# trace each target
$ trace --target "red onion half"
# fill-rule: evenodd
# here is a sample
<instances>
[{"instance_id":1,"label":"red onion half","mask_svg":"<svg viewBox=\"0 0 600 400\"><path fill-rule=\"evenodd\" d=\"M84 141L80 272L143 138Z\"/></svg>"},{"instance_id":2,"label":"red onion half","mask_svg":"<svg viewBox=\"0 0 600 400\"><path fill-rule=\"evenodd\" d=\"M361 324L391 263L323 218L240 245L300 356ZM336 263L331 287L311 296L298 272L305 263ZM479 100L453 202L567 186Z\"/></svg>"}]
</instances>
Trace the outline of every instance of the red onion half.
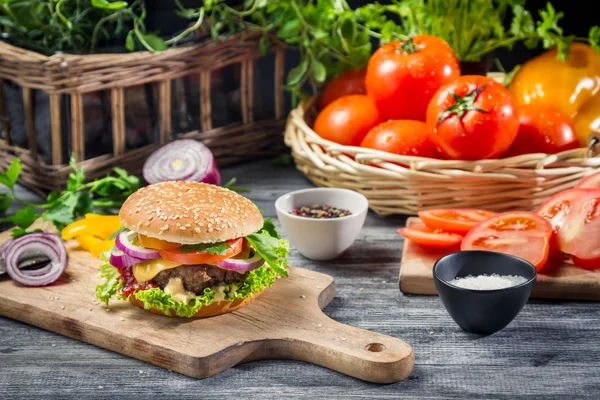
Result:
<instances>
[{"instance_id":1,"label":"red onion half","mask_svg":"<svg viewBox=\"0 0 600 400\"><path fill-rule=\"evenodd\" d=\"M54 282L60 277L67 267L67 252L63 242L60 236L48 233L32 233L13 240L13 241L3 248L4 265L9 276L15 281L25 286L42 286L50 284ZM23 270L19 268L21 261L25 258L32 255L42 255L47 256L50 262L46 265L40 268L32 270Z\"/></svg>"},{"instance_id":2,"label":"red onion half","mask_svg":"<svg viewBox=\"0 0 600 400\"><path fill-rule=\"evenodd\" d=\"M129 231L122 231L117 237L115 243L116 248L126 254L132 257L142 260L148 260L153 259L160 258L159 250L154 249L150 249L135 245L131 241L131 235L134 235L136 233Z\"/></svg>"},{"instance_id":3,"label":"red onion half","mask_svg":"<svg viewBox=\"0 0 600 400\"><path fill-rule=\"evenodd\" d=\"M112 251L110 256L109 263L117 269L121 269L126 268L145 261L145 260L133 257L125 253L118 249L119 248L114 247Z\"/></svg>"},{"instance_id":4,"label":"red onion half","mask_svg":"<svg viewBox=\"0 0 600 400\"><path fill-rule=\"evenodd\" d=\"M216 162L210 149L200 142L192 139L179 139L163 146L150 155L144 164L143 169L143 174L145 181L149 184L167 181L178 181L183 180L201 182L218 185L221 185L221 177Z\"/></svg>"},{"instance_id":5,"label":"red onion half","mask_svg":"<svg viewBox=\"0 0 600 400\"><path fill-rule=\"evenodd\" d=\"M256 253L254 256L248 259L237 259L231 258L215 262L215 265L223 269L230 270L238 272L246 272L251 271L263 265L265 261Z\"/></svg>"}]
</instances>

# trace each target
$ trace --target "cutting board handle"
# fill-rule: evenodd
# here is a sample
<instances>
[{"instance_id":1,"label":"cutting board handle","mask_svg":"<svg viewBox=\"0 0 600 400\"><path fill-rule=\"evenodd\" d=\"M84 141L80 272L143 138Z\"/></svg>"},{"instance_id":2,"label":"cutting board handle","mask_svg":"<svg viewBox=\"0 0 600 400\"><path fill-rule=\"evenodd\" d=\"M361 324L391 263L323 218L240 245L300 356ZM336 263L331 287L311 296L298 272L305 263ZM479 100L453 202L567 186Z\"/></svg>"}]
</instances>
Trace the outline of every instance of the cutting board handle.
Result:
<instances>
[{"instance_id":1,"label":"cutting board handle","mask_svg":"<svg viewBox=\"0 0 600 400\"><path fill-rule=\"evenodd\" d=\"M303 339L304 344L308 347L308 351L303 352L303 360L323 366L366 381L378 383L392 383L400 381L406 378L411 374L414 364L414 353L412 347L401 339L346 325L331 319L321 312L321 316L315 326L310 327L311 331L316 331L309 340Z\"/></svg>"},{"instance_id":2,"label":"cutting board handle","mask_svg":"<svg viewBox=\"0 0 600 400\"><path fill-rule=\"evenodd\" d=\"M281 336L253 343L252 349L241 363L263 359L294 359L319 365L354 377L369 382L386 384L401 381L410 375L414 366L414 355L412 347L402 340L378 333L342 324L328 317L317 306L317 310L306 310L311 319L306 319L298 316L296 326Z\"/></svg>"}]
</instances>

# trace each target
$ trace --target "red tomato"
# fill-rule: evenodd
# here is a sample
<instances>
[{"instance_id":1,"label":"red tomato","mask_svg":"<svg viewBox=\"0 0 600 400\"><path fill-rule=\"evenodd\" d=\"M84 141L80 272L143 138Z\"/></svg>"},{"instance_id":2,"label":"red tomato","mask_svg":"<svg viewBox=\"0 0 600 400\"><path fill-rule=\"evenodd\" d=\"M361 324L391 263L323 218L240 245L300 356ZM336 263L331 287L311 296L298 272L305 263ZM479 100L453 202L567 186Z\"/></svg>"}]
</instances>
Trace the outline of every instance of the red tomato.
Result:
<instances>
[{"instance_id":1,"label":"red tomato","mask_svg":"<svg viewBox=\"0 0 600 400\"><path fill-rule=\"evenodd\" d=\"M343 96L357 94L366 94L365 83L366 69L355 69L349 70L331 80L325 87L320 97L319 106L321 111L322 110L333 101Z\"/></svg>"},{"instance_id":2,"label":"red tomato","mask_svg":"<svg viewBox=\"0 0 600 400\"><path fill-rule=\"evenodd\" d=\"M518 109L520 125L517 136L515 140L509 149L504 155L506 157L534 153L540 153L553 154L571 149L575 149L579 147L579 141L572 121L570 117L551 105L543 104L530 104L522 106Z\"/></svg>"},{"instance_id":3,"label":"red tomato","mask_svg":"<svg viewBox=\"0 0 600 400\"><path fill-rule=\"evenodd\" d=\"M593 174L583 178L579 181L575 187L577 188L581 188L600 189L600 172L597 172Z\"/></svg>"},{"instance_id":4,"label":"red tomato","mask_svg":"<svg viewBox=\"0 0 600 400\"><path fill-rule=\"evenodd\" d=\"M590 269L600 269L600 189L577 189L564 190L553 196L540 206L537 213L551 222L556 234L558 246L562 252L571 256L576 265Z\"/></svg>"},{"instance_id":5,"label":"red tomato","mask_svg":"<svg viewBox=\"0 0 600 400\"><path fill-rule=\"evenodd\" d=\"M468 231L479 223L497 214L496 212L478 209L435 209L433 210L418 211L418 215L425 225L431 228L441 229L445 231L465 235Z\"/></svg>"},{"instance_id":6,"label":"red tomato","mask_svg":"<svg viewBox=\"0 0 600 400\"><path fill-rule=\"evenodd\" d=\"M460 67L456 55L448 44L443 40L437 37L428 35L416 35L411 39L403 41L393 41L378 48L369 60L365 81L367 94L373 98L378 108L386 119L408 119L425 121L427 106L432 97L439 87L452 81L460 76Z\"/></svg>"},{"instance_id":7,"label":"red tomato","mask_svg":"<svg viewBox=\"0 0 600 400\"><path fill-rule=\"evenodd\" d=\"M479 76L466 75L439 89L432 99L427 111L427 122L430 126L433 133L432 139L445 157L452 159L475 160L490 158L496 158L508 150L517 135L519 124L516 102L510 93L501 84L490 78Z\"/></svg>"},{"instance_id":8,"label":"red tomato","mask_svg":"<svg viewBox=\"0 0 600 400\"><path fill-rule=\"evenodd\" d=\"M435 158L441 157L431 139L427 124L421 121L411 120L388 120L371 129L361 143L361 147L375 149L395 154Z\"/></svg>"},{"instance_id":9,"label":"red tomato","mask_svg":"<svg viewBox=\"0 0 600 400\"><path fill-rule=\"evenodd\" d=\"M235 256L243 250L244 238L239 238L233 240L227 241L230 247L227 251L225 255L212 255L206 252L195 251L189 252L182 252L181 248L169 249L163 249L159 251L161 257L168 261L176 263L194 265L212 263Z\"/></svg>"},{"instance_id":10,"label":"red tomato","mask_svg":"<svg viewBox=\"0 0 600 400\"><path fill-rule=\"evenodd\" d=\"M470 230L462 242L460 250L483 250L501 252L522 258L532 263L538 271L543 268L548 260L550 249L550 243L553 231L550 223L536 214L528 212L508 212L498 214L483 221Z\"/></svg>"},{"instance_id":11,"label":"red tomato","mask_svg":"<svg viewBox=\"0 0 600 400\"><path fill-rule=\"evenodd\" d=\"M321 111L317 117L313 128L316 133L323 138L339 144L346 145L358 146L371 128L379 124L381 121L380 115L372 99L365 95L351 95L342 97L334 101Z\"/></svg>"},{"instance_id":12,"label":"red tomato","mask_svg":"<svg viewBox=\"0 0 600 400\"><path fill-rule=\"evenodd\" d=\"M445 232L439 229L434 229L427 227L412 227L410 228L399 228L397 231L406 238L424 247L436 248L449 248L457 246L461 243L464 236L453 233Z\"/></svg>"}]
</instances>

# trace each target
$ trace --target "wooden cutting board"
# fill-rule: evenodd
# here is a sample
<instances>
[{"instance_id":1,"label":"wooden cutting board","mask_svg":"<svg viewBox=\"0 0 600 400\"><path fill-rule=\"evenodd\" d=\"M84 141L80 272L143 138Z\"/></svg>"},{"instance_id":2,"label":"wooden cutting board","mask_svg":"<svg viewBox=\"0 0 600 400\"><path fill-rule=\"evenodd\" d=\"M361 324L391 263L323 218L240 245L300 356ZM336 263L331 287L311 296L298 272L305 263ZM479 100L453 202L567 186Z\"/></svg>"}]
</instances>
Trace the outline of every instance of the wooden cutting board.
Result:
<instances>
[{"instance_id":1,"label":"wooden cutting board","mask_svg":"<svg viewBox=\"0 0 600 400\"><path fill-rule=\"evenodd\" d=\"M67 271L59 281L48 287L33 288L20 286L4 275L0 276L0 315L14 319L145 361L195 378L205 378L241 363L264 359L293 359L317 364L366 381L378 383L393 383L410 376L414 363L413 349L400 339L348 326L332 320L321 311L335 296L335 285L332 276L290 266L289 277L280 279L251 304L235 312L207 319L183 319L151 314L123 301L116 301L108 308L95 300L95 286L99 280L97 273L101 262L85 252L75 249L76 243L68 243L69 263ZM9 236L5 233L0 235L0 244Z\"/></svg>"},{"instance_id":2,"label":"wooden cutting board","mask_svg":"<svg viewBox=\"0 0 600 400\"><path fill-rule=\"evenodd\" d=\"M562 266L538 274L531 298L544 298L600 301L600 270L590 271L579 268L569 264L563 264ZM437 294L434 283L432 272L433 264L445 253L429 253L413 242L405 240L400 269L400 289L403 293L416 294L426 294L430 295ZM424 225L418 217L412 217L407 220L406 227L420 226Z\"/></svg>"}]
</instances>

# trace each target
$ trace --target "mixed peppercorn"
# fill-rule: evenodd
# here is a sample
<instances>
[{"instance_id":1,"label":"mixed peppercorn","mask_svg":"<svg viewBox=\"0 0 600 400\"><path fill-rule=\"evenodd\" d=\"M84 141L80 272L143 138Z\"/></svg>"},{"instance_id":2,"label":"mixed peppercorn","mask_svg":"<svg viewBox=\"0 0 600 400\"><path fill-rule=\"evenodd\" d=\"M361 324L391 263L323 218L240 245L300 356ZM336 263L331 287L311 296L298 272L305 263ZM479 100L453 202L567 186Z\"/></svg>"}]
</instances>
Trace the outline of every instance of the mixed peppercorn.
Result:
<instances>
[{"instance_id":1,"label":"mixed peppercorn","mask_svg":"<svg viewBox=\"0 0 600 400\"><path fill-rule=\"evenodd\" d=\"M341 209L337 208L337 207L325 204L315 204L309 207L307 205L306 207L294 208L291 212L291 214L298 216L310 218L338 218L350 215L352 214L349 210Z\"/></svg>"}]
</instances>

